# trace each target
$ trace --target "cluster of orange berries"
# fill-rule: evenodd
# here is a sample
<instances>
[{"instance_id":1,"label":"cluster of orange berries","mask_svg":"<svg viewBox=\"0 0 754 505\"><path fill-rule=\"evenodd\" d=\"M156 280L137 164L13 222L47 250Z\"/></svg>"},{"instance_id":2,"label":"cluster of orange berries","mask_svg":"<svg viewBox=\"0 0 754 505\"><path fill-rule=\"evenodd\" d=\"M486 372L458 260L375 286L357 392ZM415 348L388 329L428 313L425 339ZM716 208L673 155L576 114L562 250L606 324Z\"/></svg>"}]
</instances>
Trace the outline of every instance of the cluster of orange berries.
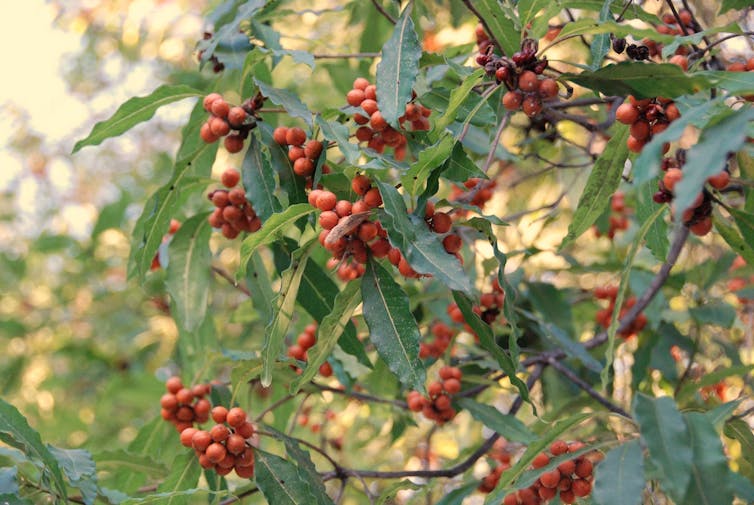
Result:
<instances>
[{"instance_id":1,"label":"cluster of orange berries","mask_svg":"<svg viewBox=\"0 0 754 505\"><path fill-rule=\"evenodd\" d=\"M368 212L382 204L382 198L378 188L372 187L371 182L364 174L358 174L352 181L352 190L361 197L353 203L345 199L339 200L333 192L321 189L313 189L308 196L308 203L320 210L319 223L323 229L319 236L319 241L333 256L328 262L328 268L337 268L337 274L345 283L364 275L369 249L376 258L386 257L392 249L387 239L387 234L378 221L368 221ZM337 226L341 226L341 231L335 240L329 235Z\"/></svg>"},{"instance_id":2,"label":"cluster of orange berries","mask_svg":"<svg viewBox=\"0 0 754 505\"><path fill-rule=\"evenodd\" d=\"M237 406L229 410L222 406L215 406L211 412L212 418L216 424L209 430L201 430L191 427L184 429L180 435L180 443L186 447L193 448L198 457L199 463L204 469L213 469L220 475L228 475L233 469L240 478L251 478L254 474L254 452L248 441L254 434L254 427L247 419L247 413Z\"/></svg>"},{"instance_id":3,"label":"cluster of orange berries","mask_svg":"<svg viewBox=\"0 0 754 505\"><path fill-rule=\"evenodd\" d=\"M502 312L505 300L505 294L496 277L492 282L492 290L481 294L480 297L480 305L476 305L472 307L473 312L477 314L486 324L491 325L498 320ZM464 325L464 330L473 334L471 327L466 323L462 312L456 303L453 302L447 305L446 311L452 321Z\"/></svg>"},{"instance_id":4,"label":"cluster of orange berries","mask_svg":"<svg viewBox=\"0 0 754 505\"><path fill-rule=\"evenodd\" d=\"M284 147L288 146L288 157L292 164L294 173L299 176L307 178L311 177L314 173L318 159L323 151L323 143L317 140L313 139L307 141L306 134L303 129L296 127L278 127L273 132L273 138L276 143ZM323 172L328 173L330 168L324 165Z\"/></svg>"},{"instance_id":5,"label":"cluster of orange berries","mask_svg":"<svg viewBox=\"0 0 754 505\"><path fill-rule=\"evenodd\" d=\"M750 275L748 279L739 276L731 278L727 283L728 289L732 292L737 292L743 289L749 285L754 285L754 275ZM745 260L741 256L737 256L730 268L729 271L732 272L746 266L747 264ZM743 304L751 304L754 300L754 299L738 296L738 301Z\"/></svg>"},{"instance_id":6,"label":"cluster of orange berries","mask_svg":"<svg viewBox=\"0 0 754 505\"><path fill-rule=\"evenodd\" d=\"M628 210L625 204L625 196L623 192L618 191L613 196L611 200L611 214L609 217L608 230L606 234L608 238L613 239L617 231L625 230L629 228ZM595 225L594 229L597 237L601 237L602 233Z\"/></svg>"},{"instance_id":7,"label":"cluster of orange berries","mask_svg":"<svg viewBox=\"0 0 754 505\"><path fill-rule=\"evenodd\" d=\"M598 311L595 317L596 322L605 328L609 327L614 310L618 291L618 286L599 286L594 291L595 298L600 299L609 300L609 305L606 309L602 309ZM647 325L647 317L640 312L629 327L617 334L622 338L628 339L638 334ZM619 313L619 322L631 308L635 305L637 300L634 295L624 301Z\"/></svg>"},{"instance_id":8,"label":"cluster of orange berries","mask_svg":"<svg viewBox=\"0 0 754 505\"><path fill-rule=\"evenodd\" d=\"M577 498L588 497L592 493L593 470L593 463L584 454L573 459L564 461L555 468L542 474L534 484L529 487L507 495L503 501L503 505L537 505L548 502L559 494L560 502L564 504L574 504ZM551 444L549 451L538 454L532 462L532 469L542 468L550 463L551 458L583 449L585 445L581 442L566 443L560 439Z\"/></svg>"},{"instance_id":9,"label":"cluster of orange berries","mask_svg":"<svg viewBox=\"0 0 754 505\"><path fill-rule=\"evenodd\" d=\"M630 134L626 143L630 151L637 153L641 152L643 148L653 137L666 129L670 123L680 117L680 112L672 100L663 98L648 98L639 100L629 95L628 100L619 106L616 111L616 119L623 124L630 125ZM670 147L666 144L664 152Z\"/></svg>"},{"instance_id":10,"label":"cluster of orange berries","mask_svg":"<svg viewBox=\"0 0 754 505\"><path fill-rule=\"evenodd\" d=\"M316 336L318 324L315 322L306 326L302 332L298 336L295 344L288 347L287 355L292 358L304 362L308 361L307 351L316 343ZM325 377L329 377L333 374L332 366L326 361L319 367L319 373ZM301 374L301 368L295 367L297 373Z\"/></svg>"},{"instance_id":11,"label":"cluster of orange berries","mask_svg":"<svg viewBox=\"0 0 754 505\"><path fill-rule=\"evenodd\" d=\"M208 199L212 201L216 208L208 218L209 223L213 228L220 229L225 238L234 239L243 231L251 233L258 231L261 227L261 220L256 214L251 204L246 198L246 193L244 189L236 186L240 181L240 174L236 169L228 168L221 176L221 183L228 189L217 189L208 193Z\"/></svg>"},{"instance_id":12,"label":"cluster of orange berries","mask_svg":"<svg viewBox=\"0 0 754 505\"><path fill-rule=\"evenodd\" d=\"M430 331L433 336L432 341L424 341L420 343L419 357L423 359L431 357L434 358L439 358L444 354L451 342L454 332L448 325L440 321L437 321L431 326Z\"/></svg>"},{"instance_id":13,"label":"cluster of orange berries","mask_svg":"<svg viewBox=\"0 0 754 505\"><path fill-rule=\"evenodd\" d=\"M420 392L414 391L409 392L407 396L407 402L409 409L415 412L421 412L427 418L435 421L439 424L443 424L448 421L454 418L457 412L451 405L451 396L460 392L462 373L459 368L450 366L444 366L439 371L439 376L441 380L430 383L427 388L428 396L422 396Z\"/></svg>"},{"instance_id":14,"label":"cluster of orange berries","mask_svg":"<svg viewBox=\"0 0 754 505\"><path fill-rule=\"evenodd\" d=\"M367 146L379 153L383 152L386 146L394 149L394 156L399 161L405 159L407 139L405 135L388 124L378 107L376 87L363 77L359 77L354 81L352 89L346 94L346 100L349 105L362 108L367 116L357 113L353 117L354 121L360 126L356 132L356 138L361 142L367 142ZM428 118L431 114L431 110L419 104L412 102L416 97L414 92L411 102L406 105L404 114L398 119L402 128L406 129L404 123L408 121L413 131L429 131L430 125Z\"/></svg>"},{"instance_id":15,"label":"cluster of orange berries","mask_svg":"<svg viewBox=\"0 0 754 505\"><path fill-rule=\"evenodd\" d=\"M491 472L483 478L478 487L479 492L490 493L495 489L503 472L511 467L511 454L508 450L507 445L507 440L501 437L496 440L488 455L498 462L491 470Z\"/></svg>"},{"instance_id":16,"label":"cluster of orange berries","mask_svg":"<svg viewBox=\"0 0 754 505\"><path fill-rule=\"evenodd\" d=\"M424 219L431 231L441 235L447 233L442 241L443 246L447 253L455 255L458 260L463 264L463 259L459 252L462 246L462 240L459 234L454 233L450 233L452 226L452 218L450 214L444 212L436 211L435 206L433 202L427 201L425 209L425 215Z\"/></svg>"},{"instance_id":17,"label":"cluster of orange berries","mask_svg":"<svg viewBox=\"0 0 754 505\"><path fill-rule=\"evenodd\" d=\"M678 17L683 25L683 29L677 19L673 14L669 13L664 14L662 18L663 24L656 27L656 31L661 34L672 35L684 35L684 27L687 34L691 34L699 31L699 27L695 26L692 13L686 9L682 9L678 11ZM647 47L650 56L656 56L661 54L663 45L648 38L644 38L641 43ZM681 45L675 51L676 56L685 56L689 51L688 47Z\"/></svg>"},{"instance_id":18,"label":"cluster of orange berries","mask_svg":"<svg viewBox=\"0 0 754 505\"><path fill-rule=\"evenodd\" d=\"M230 153L236 153L241 151L250 130L256 126L256 122L253 116L253 112L263 102L263 98L259 95L242 106L232 106L218 93L211 93L203 99L203 107L210 115L209 119L203 124L200 130L200 138L207 143L215 143L219 138L224 137L224 147Z\"/></svg>"},{"instance_id":19,"label":"cluster of orange berries","mask_svg":"<svg viewBox=\"0 0 754 505\"><path fill-rule=\"evenodd\" d=\"M181 223L175 219L171 219L168 232L162 239L162 243L165 244L169 242L173 235L177 232L180 227ZM159 252L155 254L150 267L150 270L153 271L161 268L160 254Z\"/></svg>"},{"instance_id":20,"label":"cluster of orange berries","mask_svg":"<svg viewBox=\"0 0 754 505\"><path fill-rule=\"evenodd\" d=\"M212 404L204 397L210 393L211 388L210 384L201 384L186 388L179 377L171 377L166 382L166 392L160 399L161 411L161 417L174 425L179 433L188 428L192 427L194 422L200 423L207 422Z\"/></svg>"},{"instance_id":21,"label":"cluster of orange berries","mask_svg":"<svg viewBox=\"0 0 754 505\"><path fill-rule=\"evenodd\" d=\"M473 195L472 199L468 203L483 209L485 204L490 200L494 194L494 190L497 184L496 180L487 180L479 178L469 178L463 183L464 189L454 184L452 187L450 200L455 201L463 199L468 193L478 187ZM462 209L459 209L455 212L459 215L465 215L466 211Z\"/></svg>"}]
</instances>

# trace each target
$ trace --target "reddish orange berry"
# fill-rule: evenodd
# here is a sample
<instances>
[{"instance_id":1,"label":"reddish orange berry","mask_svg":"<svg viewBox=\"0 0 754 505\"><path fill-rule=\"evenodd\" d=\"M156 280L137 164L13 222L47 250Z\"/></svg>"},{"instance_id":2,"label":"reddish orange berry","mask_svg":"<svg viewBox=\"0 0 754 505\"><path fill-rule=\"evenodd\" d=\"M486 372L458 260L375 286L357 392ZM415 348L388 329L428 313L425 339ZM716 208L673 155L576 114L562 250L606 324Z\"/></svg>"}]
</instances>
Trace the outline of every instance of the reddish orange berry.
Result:
<instances>
[{"instance_id":1,"label":"reddish orange berry","mask_svg":"<svg viewBox=\"0 0 754 505\"><path fill-rule=\"evenodd\" d=\"M291 146L299 146L303 145L306 140L306 134L303 129L297 127L289 128L286 134L286 143Z\"/></svg>"}]
</instances>

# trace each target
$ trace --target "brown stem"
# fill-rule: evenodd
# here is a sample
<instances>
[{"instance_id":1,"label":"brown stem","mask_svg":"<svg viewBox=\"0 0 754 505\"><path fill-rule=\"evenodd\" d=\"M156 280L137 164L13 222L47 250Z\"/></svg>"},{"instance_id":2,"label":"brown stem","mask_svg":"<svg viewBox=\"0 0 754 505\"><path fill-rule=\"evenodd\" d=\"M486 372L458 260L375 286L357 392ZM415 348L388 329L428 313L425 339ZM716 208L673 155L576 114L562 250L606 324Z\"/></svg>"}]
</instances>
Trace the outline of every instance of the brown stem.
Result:
<instances>
[{"instance_id":1,"label":"brown stem","mask_svg":"<svg viewBox=\"0 0 754 505\"><path fill-rule=\"evenodd\" d=\"M395 25L397 21L396 20L393 16L384 9L380 4L378 0L372 0L372 2L378 12L384 17L392 24Z\"/></svg>"},{"instance_id":2,"label":"brown stem","mask_svg":"<svg viewBox=\"0 0 754 505\"><path fill-rule=\"evenodd\" d=\"M554 358L550 358L547 363L569 380L609 410L619 414L630 419L631 415L621 408L599 393L585 381L561 362Z\"/></svg>"},{"instance_id":3,"label":"brown stem","mask_svg":"<svg viewBox=\"0 0 754 505\"><path fill-rule=\"evenodd\" d=\"M226 270L221 267L212 264L212 271L217 275L228 281L233 287L248 296L251 295L250 291L243 285L238 283Z\"/></svg>"}]
</instances>

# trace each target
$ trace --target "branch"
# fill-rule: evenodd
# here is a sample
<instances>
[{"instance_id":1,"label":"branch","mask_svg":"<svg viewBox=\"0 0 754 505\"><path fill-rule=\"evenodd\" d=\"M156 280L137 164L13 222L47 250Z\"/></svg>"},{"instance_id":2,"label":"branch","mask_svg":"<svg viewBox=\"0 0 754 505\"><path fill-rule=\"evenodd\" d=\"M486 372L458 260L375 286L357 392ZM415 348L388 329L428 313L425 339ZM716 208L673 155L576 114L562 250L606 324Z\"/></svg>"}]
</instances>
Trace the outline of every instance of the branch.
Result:
<instances>
[{"instance_id":1,"label":"branch","mask_svg":"<svg viewBox=\"0 0 754 505\"><path fill-rule=\"evenodd\" d=\"M232 286L241 292L248 296L252 296L250 292L244 285L238 283L226 270L221 267L212 264L212 271L217 275L228 281Z\"/></svg>"},{"instance_id":2,"label":"branch","mask_svg":"<svg viewBox=\"0 0 754 505\"><path fill-rule=\"evenodd\" d=\"M504 55L504 52L500 43L497 39L487 23L486 19L479 13L473 5L470 0L463 0L463 4L474 14L484 27L486 32L497 48L501 50Z\"/></svg>"},{"instance_id":3,"label":"branch","mask_svg":"<svg viewBox=\"0 0 754 505\"><path fill-rule=\"evenodd\" d=\"M631 419L631 415L621 408L599 393L585 381L557 359L551 357L547 363L597 401L609 410L625 417Z\"/></svg>"},{"instance_id":4,"label":"branch","mask_svg":"<svg viewBox=\"0 0 754 505\"><path fill-rule=\"evenodd\" d=\"M507 125L511 116L511 111L508 111L503 117L499 126L496 133L489 152L482 169L483 173L487 173L492 163L495 158L495 153L500 142L503 131Z\"/></svg>"},{"instance_id":5,"label":"branch","mask_svg":"<svg viewBox=\"0 0 754 505\"><path fill-rule=\"evenodd\" d=\"M396 19L385 10L380 4L378 0L372 0L372 2L378 12L384 17L392 24L395 25L396 23Z\"/></svg>"},{"instance_id":6,"label":"branch","mask_svg":"<svg viewBox=\"0 0 754 505\"><path fill-rule=\"evenodd\" d=\"M321 391L326 391L350 397L369 402L390 404L402 409L408 409L408 405L405 401L397 400L390 400L355 391L348 391L316 383L312 381L310 384Z\"/></svg>"}]
</instances>

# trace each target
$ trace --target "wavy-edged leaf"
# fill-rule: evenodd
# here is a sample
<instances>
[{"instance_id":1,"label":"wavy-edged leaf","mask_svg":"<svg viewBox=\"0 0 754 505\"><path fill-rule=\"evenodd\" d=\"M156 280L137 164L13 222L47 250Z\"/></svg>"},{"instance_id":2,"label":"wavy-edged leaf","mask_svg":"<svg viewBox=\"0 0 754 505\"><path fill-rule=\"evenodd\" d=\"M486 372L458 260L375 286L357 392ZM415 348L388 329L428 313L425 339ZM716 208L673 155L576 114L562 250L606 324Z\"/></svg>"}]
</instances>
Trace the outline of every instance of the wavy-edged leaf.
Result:
<instances>
[{"instance_id":1,"label":"wavy-edged leaf","mask_svg":"<svg viewBox=\"0 0 754 505\"><path fill-rule=\"evenodd\" d=\"M668 229L666 221L662 217L654 219L647 232L646 237L646 243L647 247L658 261L664 261L668 253L669 248ZM636 214L639 223L645 223L653 214L655 204L652 199L653 194L657 191L657 184L656 180L650 180L640 185L638 189L637 196Z\"/></svg>"},{"instance_id":2,"label":"wavy-edged leaf","mask_svg":"<svg viewBox=\"0 0 754 505\"><path fill-rule=\"evenodd\" d=\"M497 433L503 436L506 440L528 444L538 437L528 429L525 424L513 415L508 414L504 414L492 406L479 403L470 398L460 398L457 403L464 409L468 410L472 417Z\"/></svg>"},{"instance_id":3,"label":"wavy-edged leaf","mask_svg":"<svg viewBox=\"0 0 754 505\"><path fill-rule=\"evenodd\" d=\"M607 453L604 460L597 465L595 474L593 494L593 500L596 505L640 505L642 498L642 493L645 485L642 450L638 440L631 440L613 449Z\"/></svg>"},{"instance_id":4,"label":"wavy-edged leaf","mask_svg":"<svg viewBox=\"0 0 754 505\"><path fill-rule=\"evenodd\" d=\"M308 451L304 450L299 443L299 442L290 437L283 435L286 451L290 459L297 462L299 476L309 485L311 495L315 504L320 505L333 505L332 499L326 494L326 490L321 476L318 474Z\"/></svg>"},{"instance_id":5,"label":"wavy-edged leaf","mask_svg":"<svg viewBox=\"0 0 754 505\"><path fill-rule=\"evenodd\" d=\"M362 282L363 314L370 332L370 339L383 359L390 369L406 387L423 392L426 373L423 364L419 358L419 343L421 336L415 319L410 310L408 297L401 287L395 282L390 273L370 256Z\"/></svg>"},{"instance_id":6,"label":"wavy-edged leaf","mask_svg":"<svg viewBox=\"0 0 754 505\"><path fill-rule=\"evenodd\" d=\"M516 29L516 20L512 19L509 14L503 11L498 0L470 0L468 3L472 5L485 22L490 31L489 35L499 46L506 56L510 57L520 49L520 37L519 30Z\"/></svg>"},{"instance_id":7,"label":"wavy-edged leaf","mask_svg":"<svg viewBox=\"0 0 754 505\"><path fill-rule=\"evenodd\" d=\"M634 402L634 415L640 426L642 440L649 452L649 460L658 471L661 487L678 503L683 503L691 478L693 453L689 431L682 415L677 409L674 400L668 397L654 398L638 393Z\"/></svg>"},{"instance_id":8,"label":"wavy-edged leaf","mask_svg":"<svg viewBox=\"0 0 754 505\"><path fill-rule=\"evenodd\" d=\"M537 455L545 450L553 441L557 439L567 430L589 418L591 414L579 413L566 418L556 423L545 431L538 439L531 443L516 464L509 469L503 472L494 491L489 494L485 500L485 505L499 504L509 492L511 485L519 479L529 468L532 462Z\"/></svg>"},{"instance_id":9,"label":"wavy-edged leaf","mask_svg":"<svg viewBox=\"0 0 754 505\"><path fill-rule=\"evenodd\" d=\"M162 483L157 487L157 493L170 493L164 500L164 505L178 505L188 503L188 495L175 493L189 490L196 488L202 470L197 458L193 451L191 451L177 456L173 462L170 472Z\"/></svg>"},{"instance_id":10,"label":"wavy-edged leaf","mask_svg":"<svg viewBox=\"0 0 754 505\"><path fill-rule=\"evenodd\" d=\"M255 453L255 479L258 486L269 503L277 505L303 505L312 503L312 497L309 486L294 464L276 455L257 449Z\"/></svg>"},{"instance_id":11,"label":"wavy-edged leaf","mask_svg":"<svg viewBox=\"0 0 754 505\"><path fill-rule=\"evenodd\" d=\"M0 468L0 501L4 495L16 494L19 490L17 478L18 468L16 467L9 467L5 468Z\"/></svg>"},{"instance_id":12,"label":"wavy-edged leaf","mask_svg":"<svg viewBox=\"0 0 754 505\"><path fill-rule=\"evenodd\" d=\"M738 151L746 140L749 123L754 119L754 108L749 107L735 111L715 124L705 129L696 143L688 151L687 160L683 168L683 177L674 188L674 207L680 212L690 207L708 178L722 171L725 166L727 154Z\"/></svg>"},{"instance_id":13,"label":"wavy-edged leaf","mask_svg":"<svg viewBox=\"0 0 754 505\"><path fill-rule=\"evenodd\" d=\"M487 179L486 175L469 157L462 144L457 143L454 147L443 171L442 176L447 179L456 182L464 182L470 178L478 178Z\"/></svg>"},{"instance_id":14,"label":"wavy-edged leaf","mask_svg":"<svg viewBox=\"0 0 754 505\"><path fill-rule=\"evenodd\" d=\"M97 145L106 139L120 135L139 123L149 120L160 107L183 99L202 96L202 92L185 85L164 85L159 87L147 96L131 98L121 105L109 119L95 124L88 136L75 144L72 154L89 145Z\"/></svg>"},{"instance_id":15,"label":"wavy-edged leaf","mask_svg":"<svg viewBox=\"0 0 754 505\"><path fill-rule=\"evenodd\" d=\"M754 215L732 207L727 209L733 217L740 232L747 245L750 249L754 250Z\"/></svg>"},{"instance_id":16,"label":"wavy-edged leaf","mask_svg":"<svg viewBox=\"0 0 754 505\"><path fill-rule=\"evenodd\" d=\"M335 121L328 121L318 114L315 120L323 135L327 140L336 142L341 152L349 164L354 165L358 162L360 154L359 145L349 142L350 134L348 127Z\"/></svg>"},{"instance_id":17,"label":"wavy-edged leaf","mask_svg":"<svg viewBox=\"0 0 754 505\"><path fill-rule=\"evenodd\" d=\"M616 130L606 146L604 151L594 164L585 187L581 195L572 220L569 226L568 233L560 247L560 251L592 226L603 211L607 208L610 198L616 191L620 183L625 161L628 157L628 149L625 143L630 133L627 125L620 125Z\"/></svg>"},{"instance_id":18,"label":"wavy-edged leaf","mask_svg":"<svg viewBox=\"0 0 754 505\"><path fill-rule=\"evenodd\" d=\"M398 127L398 118L404 114L406 105L411 99L414 84L419 71L419 60L421 56L421 44L416 33L411 15L411 3L397 21L390 39L383 45L381 53L382 58L376 69L377 100L381 114L388 123L394 127Z\"/></svg>"},{"instance_id":19,"label":"wavy-edged leaf","mask_svg":"<svg viewBox=\"0 0 754 505\"><path fill-rule=\"evenodd\" d=\"M754 93L754 76L747 72L711 71L702 71L694 74L700 79L704 79L708 86L706 87L718 87L724 89L731 95L748 95Z\"/></svg>"},{"instance_id":20,"label":"wavy-edged leaf","mask_svg":"<svg viewBox=\"0 0 754 505\"><path fill-rule=\"evenodd\" d=\"M71 486L79 489L81 493L83 501L87 505L93 504L98 494L98 485L95 464L89 451L81 449L63 449L53 446L48 446L50 451L57 460L63 472L67 478Z\"/></svg>"},{"instance_id":21,"label":"wavy-edged leaf","mask_svg":"<svg viewBox=\"0 0 754 505\"><path fill-rule=\"evenodd\" d=\"M402 480L392 484L383 490L374 505L382 505L395 503L393 500L399 491L408 489L417 491L424 488L425 486L414 483L407 479Z\"/></svg>"},{"instance_id":22,"label":"wavy-edged leaf","mask_svg":"<svg viewBox=\"0 0 754 505\"><path fill-rule=\"evenodd\" d=\"M320 367L329 357L348 324L355 309L361 302L361 283L358 279L348 282L343 290L335 298L332 310L328 315L322 318L317 330L317 339L315 345L307 351L307 365L302 374L290 385L290 394L296 394L304 384L312 379Z\"/></svg>"},{"instance_id":23,"label":"wavy-edged leaf","mask_svg":"<svg viewBox=\"0 0 754 505\"><path fill-rule=\"evenodd\" d=\"M129 277L136 275L141 279L149 271L152 261L162 242L163 237L169 228L170 220L185 200L191 195L206 188L206 182L196 176L209 175L217 150L217 143L202 145L199 149L183 159L176 162L171 179L154 193L147 202L141 215L138 219L134 229L128 269Z\"/></svg>"},{"instance_id":24,"label":"wavy-edged leaf","mask_svg":"<svg viewBox=\"0 0 754 505\"><path fill-rule=\"evenodd\" d=\"M189 498L197 494L214 494L214 492L208 489L194 488L183 490L175 491L157 492L141 498L132 498L119 502L119 505L173 505L181 503L190 503ZM110 489L109 497L112 497L116 492Z\"/></svg>"},{"instance_id":25,"label":"wavy-edged leaf","mask_svg":"<svg viewBox=\"0 0 754 505\"><path fill-rule=\"evenodd\" d=\"M401 178L403 186L412 196L415 196L426 188L427 179L432 172L436 170L441 169L449 158L456 142L452 135L444 135L439 141L418 153L418 160L412 164L411 167Z\"/></svg>"},{"instance_id":26,"label":"wavy-edged leaf","mask_svg":"<svg viewBox=\"0 0 754 505\"><path fill-rule=\"evenodd\" d=\"M485 74L484 69L480 68L464 78L462 83L451 91L447 107L442 116L436 122L435 126L438 131L442 131L450 124L455 121L458 112L462 105L470 95L473 88L483 80Z\"/></svg>"},{"instance_id":27,"label":"wavy-edged leaf","mask_svg":"<svg viewBox=\"0 0 754 505\"><path fill-rule=\"evenodd\" d=\"M175 312L174 316L181 327L190 332L198 328L206 316L209 294L209 287L211 276L211 252L209 246L209 238L212 230L204 213L193 217L185 221L172 238L169 247L169 262L166 268L167 272L166 287L174 304Z\"/></svg>"},{"instance_id":28,"label":"wavy-edged leaf","mask_svg":"<svg viewBox=\"0 0 754 505\"><path fill-rule=\"evenodd\" d=\"M313 127L312 115L307 106L292 92L288 90L273 87L255 78L254 81L259 88L262 94L275 104L284 108L290 116L300 118L311 128Z\"/></svg>"},{"instance_id":29,"label":"wavy-edged leaf","mask_svg":"<svg viewBox=\"0 0 754 505\"><path fill-rule=\"evenodd\" d=\"M446 252L437 234L430 231L423 219L408 213L405 203L402 197L392 185L377 181L383 201L385 214L381 215L381 221L388 232L388 236L392 244L399 248L411 266L416 272L431 275L451 289L471 293L471 284L458 259Z\"/></svg>"},{"instance_id":30,"label":"wavy-edged leaf","mask_svg":"<svg viewBox=\"0 0 754 505\"><path fill-rule=\"evenodd\" d=\"M315 208L308 204L301 203L292 205L283 211L272 215L263 223L261 229L245 238L241 247L241 257L239 265L239 274L245 273L249 261L253 254L260 246L268 244L278 239L281 234L290 229L293 223L302 217L316 210Z\"/></svg>"},{"instance_id":31,"label":"wavy-edged leaf","mask_svg":"<svg viewBox=\"0 0 754 505\"><path fill-rule=\"evenodd\" d=\"M57 493L65 500L67 496L63 475L56 459L47 447L43 444L39 433L30 426L24 416L12 405L0 398L0 440L6 444L20 450L32 458L37 460L44 464L46 472L50 473Z\"/></svg>"},{"instance_id":32,"label":"wavy-edged leaf","mask_svg":"<svg viewBox=\"0 0 754 505\"><path fill-rule=\"evenodd\" d=\"M266 387L271 384L273 367L282 351L285 335L292 319L299 288L305 267L314 246L317 242L316 239L304 245L292 254L290 267L281 274L281 285L274 314L272 319L266 328L262 352L263 368L261 379L262 386Z\"/></svg>"},{"instance_id":33,"label":"wavy-edged leaf","mask_svg":"<svg viewBox=\"0 0 754 505\"><path fill-rule=\"evenodd\" d=\"M267 154L253 132L249 137L249 146L244 157L242 165L242 175L243 185L246 191L247 198L251 203L256 213L264 223L273 214L281 211L282 207L275 194L276 186L273 169Z\"/></svg>"},{"instance_id":34,"label":"wavy-edged leaf","mask_svg":"<svg viewBox=\"0 0 754 505\"><path fill-rule=\"evenodd\" d=\"M521 396L525 401L529 401L528 389L525 382L520 379L517 375L518 369L518 362L509 352L501 348L497 343L494 335L490 326L483 321L473 310L473 304L471 299L465 294L459 291L453 291L454 300L463 314L465 320L479 339L481 346L491 354L506 374L513 385L516 386Z\"/></svg>"},{"instance_id":35,"label":"wavy-edged leaf","mask_svg":"<svg viewBox=\"0 0 754 505\"><path fill-rule=\"evenodd\" d=\"M725 219L718 215L714 215L713 218L714 227L734 252L742 256L748 264L754 264L754 249L751 248L743 238L740 232L735 227L728 225Z\"/></svg>"},{"instance_id":36,"label":"wavy-edged leaf","mask_svg":"<svg viewBox=\"0 0 754 505\"><path fill-rule=\"evenodd\" d=\"M241 3L235 11L226 12L226 14L233 17L221 16L224 23L219 20L215 26L219 27L210 39L201 41L196 48L201 51L201 59L203 64L210 60L211 57L215 55L218 45L223 44L227 44L239 35L239 29L243 21L249 20L266 5L267 0L248 0ZM246 42L248 45L248 37L244 37Z\"/></svg>"},{"instance_id":37,"label":"wavy-edged leaf","mask_svg":"<svg viewBox=\"0 0 754 505\"><path fill-rule=\"evenodd\" d=\"M719 436L713 424L703 412L688 412L683 416L688 427L693 455L691 477L685 500L683 505L712 505L732 503L734 498L730 480L731 471Z\"/></svg>"},{"instance_id":38,"label":"wavy-edged leaf","mask_svg":"<svg viewBox=\"0 0 754 505\"><path fill-rule=\"evenodd\" d=\"M160 479L167 475L167 469L163 464L158 462L148 455L140 454L121 449L116 450L110 450L97 453L93 456L98 470L104 470L114 472L131 472L147 474L152 478Z\"/></svg>"},{"instance_id":39,"label":"wavy-edged leaf","mask_svg":"<svg viewBox=\"0 0 754 505\"><path fill-rule=\"evenodd\" d=\"M464 499L478 489L478 482L470 482L444 495L440 501L435 505L461 505Z\"/></svg>"},{"instance_id":40,"label":"wavy-edged leaf","mask_svg":"<svg viewBox=\"0 0 754 505\"><path fill-rule=\"evenodd\" d=\"M293 170L293 165L288 156L288 151L287 146L282 146L274 142L272 135L274 130L269 124L261 123L257 128L260 133L262 142L265 144L269 152L272 165L276 170L278 174L280 186L287 194L288 198L288 205L307 202L306 186L306 182L304 178L297 176Z\"/></svg>"}]
</instances>

